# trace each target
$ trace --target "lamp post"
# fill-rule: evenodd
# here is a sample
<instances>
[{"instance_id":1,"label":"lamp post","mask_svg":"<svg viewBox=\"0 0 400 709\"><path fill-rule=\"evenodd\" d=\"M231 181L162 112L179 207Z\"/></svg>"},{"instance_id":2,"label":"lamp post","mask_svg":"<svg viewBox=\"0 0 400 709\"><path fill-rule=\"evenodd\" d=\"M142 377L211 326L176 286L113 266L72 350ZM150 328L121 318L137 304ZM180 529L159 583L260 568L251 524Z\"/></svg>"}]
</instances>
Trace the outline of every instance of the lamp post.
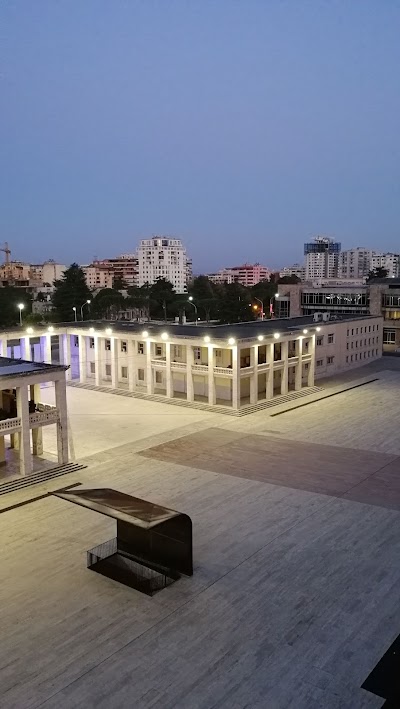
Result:
<instances>
[{"instance_id":1,"label":"lamp post","mask_svg":"<svg viewBox=\"0 0 400 709\"><path fill-rule=\"evenodd\" d=\"M20 326L22 326L22 311L24 308L25 307L23 303L19 303L17 307L18 307L19 311L19 318Z\"/></svg>"},{"instance_id":2,"label":"lamp post","mask_svg":"<svg viewBox=\"0 0 400 709\"><path fill-rule=\"evenodd\" d=\"M77 311L76 306L73 306L72 310L74 311L74 317L76 323L77 320Z\"/></svg>"},{"instance_id":3,"label":"lamp post","mask_svg":"<svg viewBox=\"0 0 400 709\"><path fill-rule=\"evenodd\" d=\"M264 304L262 300L254 296L253 296L255 300L259 302L261 305L261 319L263 322L264 318Z\"/></svg>"},{"instance_id":4,"label":"lamp post","mask_svg":"<svg viewBox=\"0 0 400 709\"><path fill-rule=\"evenodd\" d=\"M195 309L196 319L196 327L198 324L198 310L196 305L193 301L193 297L191 296L189 296L188 301Z\"/></svg>"},{"instance_id":5,"label":"lamp post","mask_svg":"<svg viewBox=\"0 0 400 709\"><path fill-rule=\"evenodd\" d=\"M83 315L83 309L86 305L90 305L91 301L92 300L88 299L82 305L80 309L81 314L81 318L82 322L84 318Z\"/></svg>"},{"instance_id":6,"label":"lamp post","mask_svg":"<svg viewBox=\"0 0 400 709\"><path fill-rule=\"evenodd\" d=\"M274 312L273 303L274 299L280 298L279 297L279 293L275 293L270 299L270 314L271 320L274 316Z\"/></svg>"}]
</instances>

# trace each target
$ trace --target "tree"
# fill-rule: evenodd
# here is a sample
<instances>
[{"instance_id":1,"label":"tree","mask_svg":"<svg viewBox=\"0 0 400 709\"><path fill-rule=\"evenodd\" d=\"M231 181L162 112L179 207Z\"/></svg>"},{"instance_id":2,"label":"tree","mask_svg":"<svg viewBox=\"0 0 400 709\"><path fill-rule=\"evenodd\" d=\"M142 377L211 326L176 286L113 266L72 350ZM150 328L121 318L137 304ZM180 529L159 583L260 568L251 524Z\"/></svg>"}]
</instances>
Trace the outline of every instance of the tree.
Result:
<instances>
[{"instance_id":1,"label":"tree","mask_svg":"<svg viewBox=\"0 0 400 709\"><path fill-rule=\"evenodd\" d=\"M173 286L169 281L163 278L158 278L154 283L147 287L149 295L149 300L152 317L156 319L161 318L167 320L171 307L178 299Z\"/></svg>"},{"instance_id":2,"label":"tree","mask_svg":"<svg viewBox=\"0 0 400 709\"><path fill-rule=\"evenodd\" d=\"M294 275L286 276L282 277L278 279L277 283L280 284L296 284L301 282L301 279L297 276L293 274Z\"/></svg>"},{"instance_id":3,"label":"tree","mask_svg":"<svg viewBox=\"0 0 400 709\"><path fill-rule=\"evenodd\" d=\"M10 286L6 286L0 289L0 327L7 327L19 324L19 313L18 304L22 303L24 306L22 313L24 319L31 311L31 296L24 291L26 290L19 288Z\"/></svg>"},{"instance_id":4,"label":"tree","mask_svg":"<svg viewBox=\"0 0 400 709\"><path fill-rule=\"evenodd\" d=\"M388 277L388 270L383 267L377 267L374 269L369 271L367 279L368 282L375 279L380 278L378 279L383 279Z\"/></svg>"},{"instance_id":5,"label":"tree","mask_svg":"<svg viewBox=\"0 0 400 709\"><path fill-rule=\"evenodd\" d=\"M116 317L119 311L124 309L125 305L125 299L121 292L112 289L101 289L92 300L91 309L92 314L97 318L111 319L113 315Z\"/></svg>"},{"instance_id":6,"label":"tree","mask_svg":"<svg viewBox=\"0 0 400 709\"><path fill-rule=\"evenodd\" d=\"M74 315L73 308L76 308L77 317L80 317L80 308L91 296L90 290L87 286L84 271L74 262L64 273L61 279L56 280L54 284L55 288L52 301L57 313L58 318L62 321L68 322L74 319Z\"/></svg>"}]
</instances>

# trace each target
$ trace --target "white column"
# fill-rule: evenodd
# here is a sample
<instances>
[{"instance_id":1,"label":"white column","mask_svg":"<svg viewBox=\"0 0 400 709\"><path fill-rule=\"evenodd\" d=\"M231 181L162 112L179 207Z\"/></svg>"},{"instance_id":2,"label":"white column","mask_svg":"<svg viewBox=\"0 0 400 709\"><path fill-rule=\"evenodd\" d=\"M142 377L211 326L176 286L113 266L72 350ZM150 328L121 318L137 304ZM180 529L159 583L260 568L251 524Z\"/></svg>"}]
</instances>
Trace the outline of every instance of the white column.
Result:
<instances>
[{"instance_id":1,"label":"white column","mask_svg":"<svg viewBox=\"0 0 400 709\"><path fill-rule=\"evenodd\" d=\"M150 340L146 340L146 361L147 363L146 372L147 394L154 394L154 384L152 368L151 360L152 352L152 344Z\"/></svg>"},{"instance_id":2,"label":"white column","mask_svg":"<svg viewBox=\"0 0 400 709\"><path fill-rule=\"evenodd\" d=\"M173 398L173 382L171 368L171 345L170 341L165 343L166 353L166 396L169 398Z\"/></svg>"},{"instance_id":3,"label":"white column","mask_svg":"<svg viewBox=\"0 0 400 709\"><path fill-rule=\"evenodd\" d=\"M212 405L216 405L216 391L215 384L214 371L215 351L212 345L208 344L208 404Z\"/></svg>"},{"instance_id":4,"label":"white column","mask_svg":"<svg viewBox=\"0 0 400 709\"><path fill-rule=\"evenodd\" d=\"M71 357L70 334L59 335L59 343L61 359L62 364L70 368L66 371L66 380L70 381L72 377L71 370Z\"/></svg>"},{"instance_id":5,"label":"white column","mask_svg":"<svg viewBox=\"0 0 400 709\"><path fill-rule=\"evenodd\" d=\"M128 387L129 391L134 391L135 387L136 367L136 358L137 342L133 340L127 340L128 365Z\"/></svg>"},{"instance_id":6,"label":"white column","mask_svg":"<svg viewBox=\"0 0 400 709\"><path fill-rule=\"evenodd\" d=\"M95 385L100 386L102 382L102 348L104 344L103 338L96 334L94 336L94 348L95 370Z\"/></svg>"},{"instance_id":7,"label":"white column","mask_svg":"<svg viewBox=\"0 0 400 709\"><path fill-rule=\"evenodd\" d=\"M85 383L87 378L87 339L85 335L79 333L78 338L79 360L79 379L80 383Z\"/></svg>"},{"instance_id":8,"label":"white column","mask_svg":"<svg viewBox=\"0 0 400 709\"><path fill-rule=\"evenodd\" d=\"M33 455L39 456L43 454L43 431L42 427L32 429L32 449ZM34 384L31 388L31 397L36 404L40 403L41 394L40 393L40 384Z\"/></svg>"},{"instance_id":9,"label":"white column","mask_svg":"<svg viewBox=\"0 0 400 709\"><path fill-rule=\"evenodd\" d=\"M6 453L5 440L5 436L0 436L0 466L2 466L6 464Z\"/></svg>"},{"instance_id":10,"label":"white column","mask_svg":"<svg viewBox=\"0 0 400 709\"><path fill-rule=\"evenodd\" d=\"M66 389L66 384L65 380L61 379L55 382L55 401L58 412L57 435L57 444L58 460L59 464L64 464L68 462L68 423L67 412Z\"/></svg>"},{"instance_id":11,"label":"white column","mask_svg":"<svg viewBox=\"0 0 400 709\"><path fill-rule=\"evenodd\" d=\"M298 358L298 363L295 369L295 390L300 390L302 387L302 343L303 341L301 337L296 341L296 355Z\"/></svg>"},{"instance_id":12,"label":"white column","mask_svg":"<svg viewBox=\"0 0 400 709\"><path fill-rule=\"evenodd\" d=\"M113 389L117 389L119 380L119 354L120 340L112 335L111 340L111 385Z\"/></svg>"},{"instance_id":13,"label":"white column","mask_svg":"<svg viewBox=\"0 0 400 709\"><path fill-rule=\"evenodd\" d=\"M258 345L253 345L255 346L250 347L250 366L253 368L250 377L250 404L256 404L258 400Z\"/></svg>"},{"instance_id":14,"label":"white column","mask_svg":"<svg viewBox=\"0 0 400 709\"><path fill-rule=\"evenodd\" d=\"M315 368L315 334L309 339L309 349L308 351L311 356L311 360L309 361L308 378L308 387L314 386Z\"/></svg>"},{"instance_id":15,"label":"white column","mask_svg":"<svg viewBox=\"0 0 400 709\"><path fill-rule=\"evenodd\" d=\"M52 362L51 338L51 333L46 333L44 340L44 361L47 363L51 364Z\"/></svg>"},{"instance_id":16,"label":"white column","mask_svg":"<svg viewBox=\"0 0 400 709\"><path fill-rule=\"evenodd\" d=\"M232 349L232 406L235 410L240 408L240 350L238 346L234 346Z\"/></svg>"},{"instance_id":17,"label":"white column","mask_svg":"<svg viewBox=\"0 0 400 709\"><path fill-rule=\"evenodd\" d=\"M3 339L1 340L0 341L0 357L4 357L7 356L7 341Z\"/></svg>"},{"instance_id":18,"label":"white column","mask_svg":"<svg viewBox=\"0 0 400 709\"><path fill-rule=\"evenodd\" d=\"M194 401L194 390L193 375L192 366L194 363L194 357L193 348L191 344L186 344L186 389L187 401Z\"/></svg>"},{"instance_id":19,"label":"white column","mask_svg":"<svg viewBox=\"0 0 400 709\"><path fill-rule=\"evenodd\" d=\"M30 444L29 410L29 404L28 385L24 384L16 389L17 397L17 416L21 418L20 445L19 444L20 466L20 472L23 476L29 474L32 470L32 460Z\"/></svg>"},{"instance_id":20,"label":"white column","mask_svg":"<svg viewBox=\"0 0 400 709\"><path fill-rule=\"evenodd\" d=\"M32 358L31 354L30 337L26 335L20 338L20 342L21 358L30 362Z\"/></svg>"},{"instance_id":21,"label":"white column","mask_svg":"<svg viewBox=\"0 0 400 709\"><path fill-rule=\"evenodd\" d=\"M283 341L281 344L281 359L284 363L283 369L281 369L281 395L286 395L288 392L288 341Z\"/></svg>"}]
</instances>

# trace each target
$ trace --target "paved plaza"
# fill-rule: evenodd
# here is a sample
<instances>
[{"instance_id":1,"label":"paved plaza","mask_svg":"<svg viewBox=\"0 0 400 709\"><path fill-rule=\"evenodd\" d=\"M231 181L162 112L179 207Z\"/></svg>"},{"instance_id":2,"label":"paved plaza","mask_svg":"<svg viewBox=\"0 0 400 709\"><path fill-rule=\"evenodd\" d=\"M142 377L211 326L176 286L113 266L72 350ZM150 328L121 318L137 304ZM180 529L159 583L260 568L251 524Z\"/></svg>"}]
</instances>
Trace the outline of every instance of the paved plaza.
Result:
<instances>
[{"instance_id":1,"label":"paved plaza","mask_svg":"<svg viewBox=\"0 0 400 709\"><path fill-rule=\"evenodd\" d=\"M28 500L41 492L77 482L89 487L111 487L190 514L194 527L194 577L183 579L150 598L86 570L86 550L114 535L113 521L51 496L0 514L2 638L0 661L0 705L6 709L32 707L56 708L215 709L357 709L382 707L385 701L360 687L400 631L400 441L398 437L400 373L389 359L378 368L363 371L364 385L300 408L271 409L240 418L72 388L67 392L76 459L88 465L85 469L46 484L5 496L7 506ZM55 442L48 429L44 439L45 453L53 454Z\"/></svg>"}]
</instances>

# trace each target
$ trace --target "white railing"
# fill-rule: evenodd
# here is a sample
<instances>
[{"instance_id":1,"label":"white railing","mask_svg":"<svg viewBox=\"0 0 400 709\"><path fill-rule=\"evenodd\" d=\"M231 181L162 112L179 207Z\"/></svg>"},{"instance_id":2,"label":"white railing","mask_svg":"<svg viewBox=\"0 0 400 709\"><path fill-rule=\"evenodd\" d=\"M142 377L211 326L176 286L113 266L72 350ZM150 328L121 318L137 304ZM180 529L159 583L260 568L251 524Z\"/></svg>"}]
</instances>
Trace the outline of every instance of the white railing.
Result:
<instances>
[{"instance_id":1,"label":"white railing","mask_svg":"<svg viewBox=\"0 0 400 709\"><path fill-rule=\"evenodd\" d=\"M164 360L155 359L151 360L151 362L152 365L158 367L166 367L166 361Z\"/></svg>"},{"instance_id":2,"label":"white railing","mask_svg":"<svg viewBox=\"0 0 400 709\"><path fill-rule=\"evenodd\" d=\"M233 373L232 368L214 367L214 373L216 374L223 375L227 375L232 376Z\"/></svg>"},{"instance_id":3,"label":"white railing","mask_svg":"<svg viewBox=\"0 0 400 709\"><path fill-rule=\"evenodd\" d=\"M208 365L200 364L193 364L192 367L192 371L207 372L208 370Z\"/></svg>"},{"instance_id":4,"label":"white railing","mask_svg":"<svg viewBox=\"0 0 400 709\"><path fill-rule=\"evenodd\" d=\"M178 362L171 362L171 369L175 369L186 370L187 366L186 363Z\"/></svg>"},{"instance_id":5,"label":"white railing","mask_svg":"<svg viewBox=\"0 0 400 709\"><path fill-rule=\"evenodd\" d=\"M59 414L58 410L54 407L50 407L45 410L36 412L29 415L30 428L56 423L58 422Z\"/></svg>"},{"instance_id":6,"label":"white railing","mask_svg":"<svg viewBox=\"0 0 400 709\"><path fill-rule=\"evenodd\" d=\"M20 429L22 424L21 422L21 418L19 417L15 417L13 418L6 419L0 421L0 431L8 431L18 429Z\"/></svg>"}]
</instances>

